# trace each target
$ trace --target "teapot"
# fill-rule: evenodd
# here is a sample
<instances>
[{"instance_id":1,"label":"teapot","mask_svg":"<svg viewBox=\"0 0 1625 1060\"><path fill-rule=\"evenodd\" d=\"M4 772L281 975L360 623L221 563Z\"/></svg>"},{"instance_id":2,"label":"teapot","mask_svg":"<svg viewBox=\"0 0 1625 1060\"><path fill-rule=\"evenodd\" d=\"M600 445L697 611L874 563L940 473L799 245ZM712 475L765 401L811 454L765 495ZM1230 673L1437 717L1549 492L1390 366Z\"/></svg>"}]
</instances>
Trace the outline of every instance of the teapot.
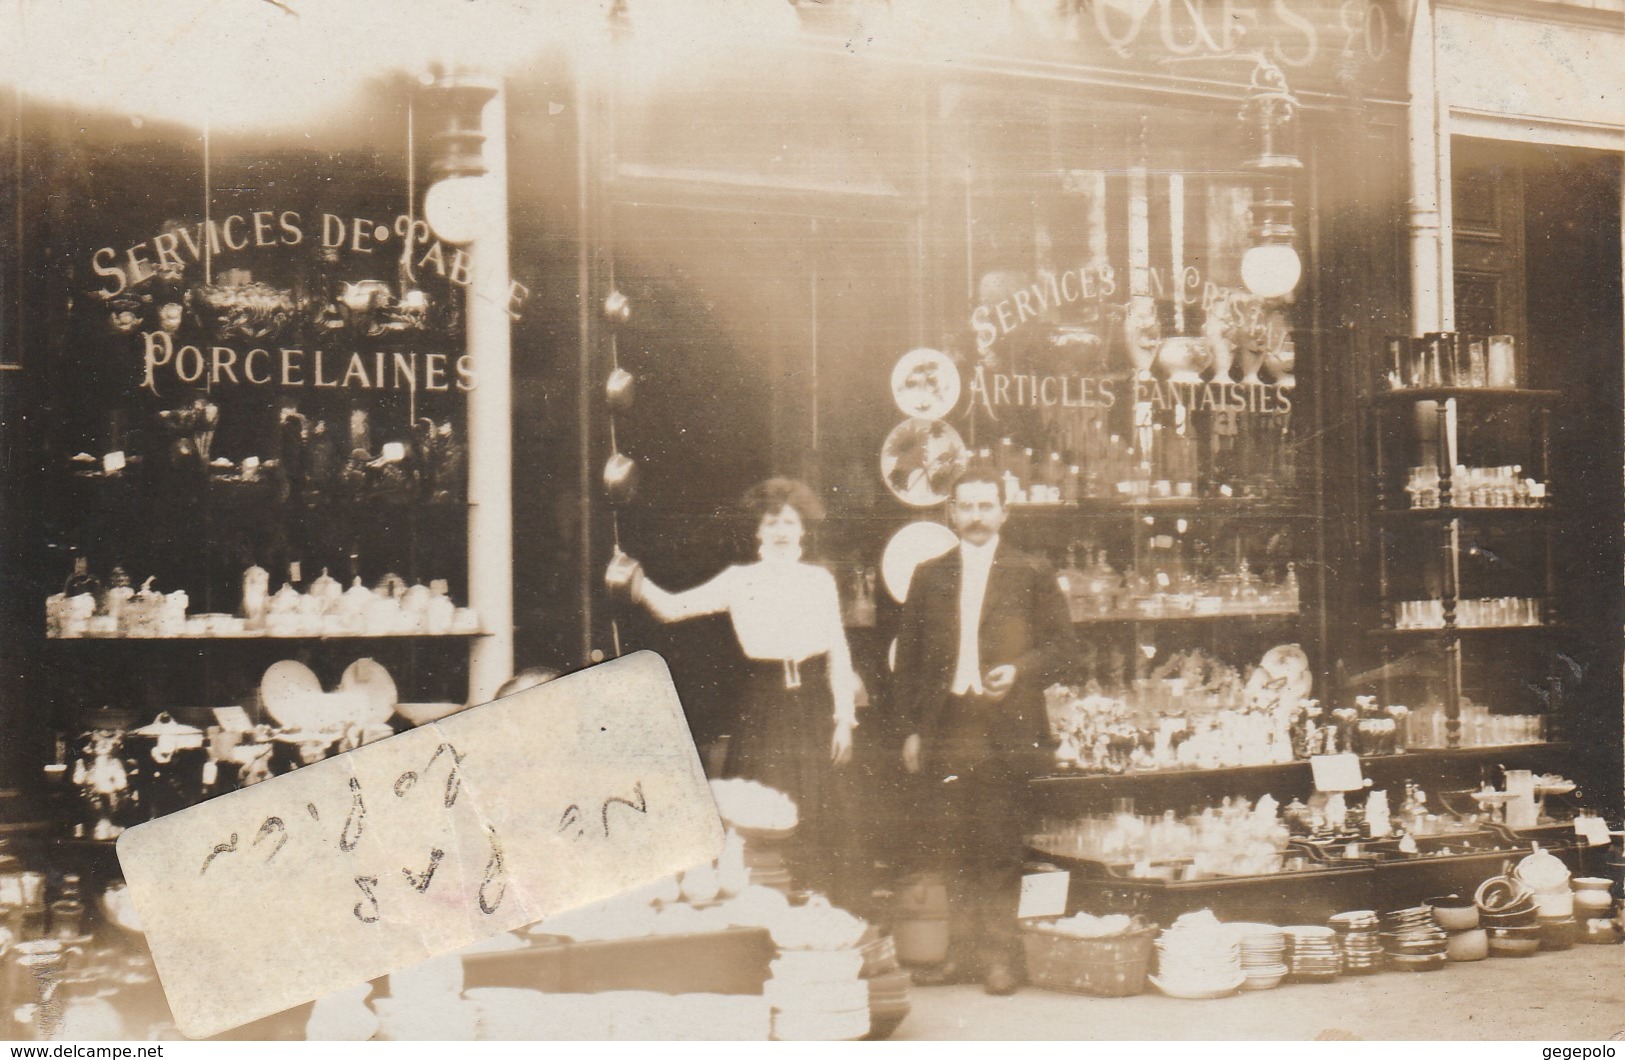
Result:
<instances>
[{"instance_id":1,"label":"teapot","mask_svg":"<svg viewBox=\"0 0 1625 1060\"><path fill-rule=\"evenodd\" d=\"M1568 893L1570 889L1570 873L1568 867L1559 859L1535 843L1532 853L1521 860L1514 871L1515 878L1538 894Z\"/></svg>"},{"instance_id":2,"label":"teapot","mask_svg":"<svg viewBox=\"0 0 1625 1060\"><path fill-rule=\"evenodd\" d=\"M328 607L342 595L344 590L341 584L329 575L328 570L324 568L321 575L313 581L308 591L308 595L320 601L324 608Z\"/></svg>"}]
</instances>

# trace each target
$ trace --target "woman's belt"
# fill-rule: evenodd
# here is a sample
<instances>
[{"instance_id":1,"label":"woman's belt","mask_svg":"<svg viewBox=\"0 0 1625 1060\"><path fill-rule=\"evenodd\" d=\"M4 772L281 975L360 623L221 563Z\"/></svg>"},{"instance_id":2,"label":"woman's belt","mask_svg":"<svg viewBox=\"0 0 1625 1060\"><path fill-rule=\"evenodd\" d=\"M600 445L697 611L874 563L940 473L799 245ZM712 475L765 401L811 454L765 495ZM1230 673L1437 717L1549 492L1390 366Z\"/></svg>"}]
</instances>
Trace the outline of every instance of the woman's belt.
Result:
<instances>
[{"instance_id":1,"label":"woman's belt","mask_svg":"<svg viewBox=\"0 0 1625 1060\"><path fill-rule=\"evenodd\" d=\"M815 668L827 665L827 653L818 653L797 659L786 658L780 659L768 659L747 657L752 664L763 667L782 667L784 686L788 691L802 687L802 669L810 665Z\"/></svg>"}]
</instances>

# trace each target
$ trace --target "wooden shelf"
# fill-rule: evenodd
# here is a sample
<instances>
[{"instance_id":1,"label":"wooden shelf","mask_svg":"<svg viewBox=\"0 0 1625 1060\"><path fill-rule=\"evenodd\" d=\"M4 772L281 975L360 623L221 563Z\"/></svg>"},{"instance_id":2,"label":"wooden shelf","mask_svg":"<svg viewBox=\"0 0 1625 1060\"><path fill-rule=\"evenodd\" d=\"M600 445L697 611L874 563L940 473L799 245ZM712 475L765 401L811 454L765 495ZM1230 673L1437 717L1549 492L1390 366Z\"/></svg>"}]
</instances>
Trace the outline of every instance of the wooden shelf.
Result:
<instances>
[{"instance_id":1,"label":"wooden shelf","mask_svg":"<svg viewBox=\"0 0 1625 1060\"><path fill-rule=\"evenodd\" d=\"M1020 519L1044 516L1074 518L1128 518L1159 515L1189 517L1260 518L1315 519L1316 515L1299 505L1275 499L1210 497L1206 498L1176 498L1121 501L1095 498L1072 502L1037 503L1029 502L1013 503L1007 507L1012 517Z\"/></svg>"},{"instance_id":2,"label":"wooden shelf","mask_svg":"<svg viewBox=\"0 0 1625 1060\"><path fill-rule=\"evenodd\" d=\"M1030 783L1038 791L1095 786L1116 786L1141 783L1192 781L1211 782L1261 780L1279 774L1282 779L1295 772L1302 772L1307 781L1311 763L1304 758L1287 762L1202 769L1176 769L1108 774L1073 772L1053 773L1034 778ZM1478 758L1493 758L1528 752L1556 754L1569 750L1571 745L1561 742L1538 743L1452 748L1418 748L1394 755L1361 756L1361 766L1380 766L1386 763L1404 763L1425 770L1430 764L1448 761L1471 761Z\"/></svg>"},{"instance_id":3,"label":"wooden shelf","mask_svg":"<svg viewBox=\"0 0 1625 1060\"><path fill-rule=\"evenodd\" d=\"M1467 387L1427 387L1393 390L1371 394L1370 399L1374 404L1387 405L1429 400L1439 402L1451 399L1478 401L1495 401L1553 405L1563 401L1562 391L1515 388Z\"/></svg>"},{"instance_id":4,"label":"wooden shelf","mask_svg":"<svg viewBox=\"0 0 1625 1060\"><path fill-rule=\"evenodd\" d=\"M1567 631L1568 625L1561 623L1532 625L1407 628L1381 628L1368 631L1368 635L1379 637L1427 637L1497 635L1538 632L1555 633Z\"/></svg>"},{"instance_id":5,"label":"wooden shelf","mask_svg":"<svg viewBox=\"0 0 1625 1060\"><path fill-rule=\"evenodd\" d=\"M1521 507L1472 507L1450 506L1434 508L1383 509L1376 513L1379 519L1398 522L1413 521L1446 521L1458 518L1471 520L1504 518L1523 519L1536 519L1552 515L1557 511L1553 506Z\"/></svg>"},{"instance_id":6,"label":"wooden shelf","mask_svg":"<svg viewBox=\"0 0 1625 1060\"><path fill-rule=\"evenodd\" d=\"M140 512L153 508L171 509L179 505L202 504L212 512L247 510L262 516L271 513L419 512L430 513L453 512L466 514L471 505L465 500L430 500L415 496L385 495L363 497L344 495L276 497L274 483L197 483L191 489L166 491L148 480L71 476L62 492L76 502Z\"/></svg>"}]
</instances>

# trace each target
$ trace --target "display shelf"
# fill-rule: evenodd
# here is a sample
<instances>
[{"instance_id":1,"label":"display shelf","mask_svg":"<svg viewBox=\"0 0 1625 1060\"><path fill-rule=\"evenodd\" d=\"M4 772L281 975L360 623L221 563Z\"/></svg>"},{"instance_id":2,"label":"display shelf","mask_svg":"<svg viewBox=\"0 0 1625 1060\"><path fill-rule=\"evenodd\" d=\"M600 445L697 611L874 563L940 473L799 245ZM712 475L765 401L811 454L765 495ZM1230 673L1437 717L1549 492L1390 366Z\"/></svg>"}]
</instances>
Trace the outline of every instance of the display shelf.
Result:
<instances>
[{"instance_id":1,"label":"display shelf","mask_svg":"<svg viewBox=\"0 0 1625 1060\"><path fill-rule=\"evenodd\" d=\"M1231 611L1211 613L1183 613L1154 615L1137 612L1114 612L1102 615L1088 615L1072 620L1074 625L1172 624L1213 622L1230 620L1248 622L1286 622L1303 617L1300 609L1288 610L1268 610L1243 612Z\"/></svg>"},{"instance_id":2,"label":"display shelf","mask_svg":"<svg viewBox=\"0 0 1625 1060\"><path fill-rule=\"evenodd\" d=\"M1542 632L1550 634L1567 631L1569 627L1561 622L1523 625L1434 627L1422 628L1398 628L1384 627L1366 631L1369 637L1447 637L1486 635L1501 635Z\"/></svg>"},{"instance_id":3,"label":"display shelf","mask_svg":"<svg viewBox=\"0 0 1625 1060\"><path fill-rule=\"evenodd\" d=\"M1078 772L1049 773L1035 778L1030 783L1040 791L1094 787L1118 787L1131 784L1199 780L1209 786L1227 781L1246 784L1277 779L1286 780L1299 773L1305 786L1310 782L1310 760L1296 759L1292 761L1202 769L1174 769L1108 774L1093 774ZM1360 756L1361 768L1379 769L1399 762L1423 770L1449 761L1458 762L1535 752L1551 755L1566 752L1571 746L1564 741L1451 748L1416 748L1392 755Z\"/></svg>"},{"instance_id":4,"label":"display shelf","mask_svg":"<svg viewBox=\"0 0 1625 1060\"><path fill-rule=\"evenodd\" d=\"M1378 405L1402 404L1417 401L1445 401L1451 399L1482 401L1520 402L1532 404L1558 404L1565 397L1561 391L1538 389L1478 387L1427 387L1423 388L1405 388L1374 393L1369 400Z\"/></svg>"},{"instance_id":5,"label":"display shelf","mask_svg":"<svg viewBox=\"0 0 1625 1060\"><path fill-rule=\"evenodd\" d=\"M180 490L157 487L150 482L119 478L90 478L72 475L62 492L75 502L143 514L146 509L173 510L178 503L204 503L213 511L222 512L246 510L257 514L315 512L335 513L409 510L419 512L466 513L470 505L466 500L435 500L392 494L361 496L274 497L275 483L192 483Z\"/></svg>"},{"instance_id":6,"label":"display shelf","mask_svg":"<svg viewBox=\"0 0 1625 1060\"><path fill-rule=\"evenodd\" d=\"M93 850L113 850L117 845L118 837L104 839L86 836L59 835L49 838L52 843L61 846Z\"/></svg>"},{"instance_id":7,"label":"display shelf","mask_svg":"<svg viewBox=\"0 0 1625 1060\"><path fill-rule=\"evenodd\" d=\"M1374 514L1380 519L1397 522L1416 521L1448 521L1454 519L1483 520L1504 518L1521 520L1526 519L1537 519L1554 514L1557 509L1550 505L1525 507L1484 507L1450 506L1430 508L1381 509Z\"/></svg>"},{"instance_id":8,"label":"display shelf","mask_svg":"<svg viewBox=\"0 0 1625 1060\"><path fill-rule=\"evenodd\" d=\"M1163 515L1187 517L1298 519L1312 520L1320 517L1301 505L1276 499L1220 497L1172 497L1164 499L1124 499L1088 498L1077 501L1047 502L1015 502L1007 505L1012 518L1025 519L1044 517L1116 518Z\"/></svg>"}]
</instances>

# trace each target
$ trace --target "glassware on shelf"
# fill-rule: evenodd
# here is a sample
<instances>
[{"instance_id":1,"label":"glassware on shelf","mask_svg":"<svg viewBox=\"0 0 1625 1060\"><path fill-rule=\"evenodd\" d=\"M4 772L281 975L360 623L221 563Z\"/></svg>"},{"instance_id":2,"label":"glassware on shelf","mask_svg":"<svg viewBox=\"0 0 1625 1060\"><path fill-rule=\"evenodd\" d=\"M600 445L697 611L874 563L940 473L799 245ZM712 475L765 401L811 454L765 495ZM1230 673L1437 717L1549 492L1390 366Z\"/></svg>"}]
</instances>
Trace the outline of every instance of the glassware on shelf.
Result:
<instances>
[{"instance_id":1,"label":"glassware on shelf","mask_svg":"<svg viewBox=\"0 0 1625 1060\"><path fill-rule=\"evenodd\" d=\"M1521 465L1505 465L1493 467L1471 467L1456 465L1452 478L1452 504L1460 508L1537 508L1546 505L1547 484L1524 476ZM1434 509L1441 505L1439 468L1429 465L1410 468L1405 489L1411 509Z\"/></svg>"},{"instance_id":2,"label":"glassware on shelf","mask_svg":"<svg viewBox=\"0 0 1625 1060\"><path fill-rule=\"evenodd\" d=\"M1392 337L1388 338L1383 381L1390 390L1446 387L1515 389L1518 385L1516 341L1512 335L1463 335L1453 332L1431 332L1419 338Z\"/></svg>"},{"instance_id":3,"label":"glassware on shelf","mask_svg":"<svg viewBox=\"0 0 1625 1060\"><path fill-rule=\"evenodd\" d=\"M1544 600L1539 598L1513 597L1462 598L1456 602L1455 625L1459 629L1482 628L1534 627L1543 625ZM1431 599L1400 601L1397 606L1395 628L1403 630L1440 629L1444 628L1444 612L1442 599Z\"/></svg>"},{"instance_id":4,"label":"glassware on shelf","mask_svg":"<svg viewBox=\"0 0 1625 1060\"><path fill-rule=\"evenodd\" d=\"M1042 822L1038 833L1029 839L1034 848L1051 855L1127 867L1131 875L1143 877L1173 872L1184 878L1197 879L1217 875L1263 875L1280 871L1290 834L1274 799L1267 795L1253 803L1243 798L1228 798L1182 818L1170 810L1157 817L1124 813L1097 814Z\"/></svg>"},{"instance_id":5,"label":"glassware on shelf","mask_svg":"<svg viewBox=\"0 0 1625 1060\"><path fill-rule=\"evenodd\" d=\"M1440 506L1439 482L1440 478L1438 468L1432 465L1410 467L1405 489L1412 509L1432 509Z\"/></svg>"},{"instance_id":6,"label":"glassware on shelf","mask_svg":"<svg viewBox=\"0 0 1625 1060\"><path fill-rule=\"evenodd\" d=\"M1095 614L1107 614L1113 610L1121 590L1123 579L1110 564L1105 549L1097 551L1095 563L1088 572L1086 581L1087 593L1091 609Z\"/></svg>"},{"instance_id":7,"label":"glassware on shelf","mask_svg":"<svg viewBox=\"0 0 1625 1060\"><path fill-rule=\"evenodd\" d=\"M1486 371L1488 386L1499 388L1514 388L1518 385L1517 373L1516 341L1513 335L1492 335L1486 341Z\"/></svg>"},{"instance_id":8,"label":"glassware on shelf","mask_svg":"<svg viewBox=\"0 0 1625 1060\"><path fill-rule=\"evenodd\" d=\"M1459 716L1459 747L1510 746L1540 744L1546 741L1546 716L1541 714L1499 714L1491 712L1488 707L1463 700ZM1448 722L1442 704L1433 705L1410 712L1406 737L1411 749L1436 749L1448 746Z\"/></svg>"},{"instance_id":9,"label":"glassware on shelf","mask_svg":"<svg viewBox=\"0 0 1625 1060\"><path fill-rule=\"evenodd\" d=\"M1076 564L1076 545L1067 549L1067 565L1057 573L1057 579L1068 606L1070 621L1081 622L1089 612L1088 602L1089 598L1087 576Z\"/></svg>"},{"instance_id":10,"label":"glassware on shelf","mask_svg":"<svg viewBox=\"0 0 1625 1060\"><path fill-rule=\"evenodd\" d=\"M1480 336L1470 336L1467 341L1468 352L1467 359L1467 368L1468 374L1467 385L1471 387L1484 387L1488 385L1488 377L1486 340Z\"/></svg>"},{"instance_id":11,"label":"glassware on shelf","mask_svg":"<svg viewBox=\"0 0 1625 1060\"><path fill-rule=\"evenodd\" d=\"M68 874L63 877L63 884L58 897L50 903L49 910L50 931L56 938L77 939L85 934L85 919L86 909L81 890L81 878L75 874Z\"/></svg>"}]
</instances>

